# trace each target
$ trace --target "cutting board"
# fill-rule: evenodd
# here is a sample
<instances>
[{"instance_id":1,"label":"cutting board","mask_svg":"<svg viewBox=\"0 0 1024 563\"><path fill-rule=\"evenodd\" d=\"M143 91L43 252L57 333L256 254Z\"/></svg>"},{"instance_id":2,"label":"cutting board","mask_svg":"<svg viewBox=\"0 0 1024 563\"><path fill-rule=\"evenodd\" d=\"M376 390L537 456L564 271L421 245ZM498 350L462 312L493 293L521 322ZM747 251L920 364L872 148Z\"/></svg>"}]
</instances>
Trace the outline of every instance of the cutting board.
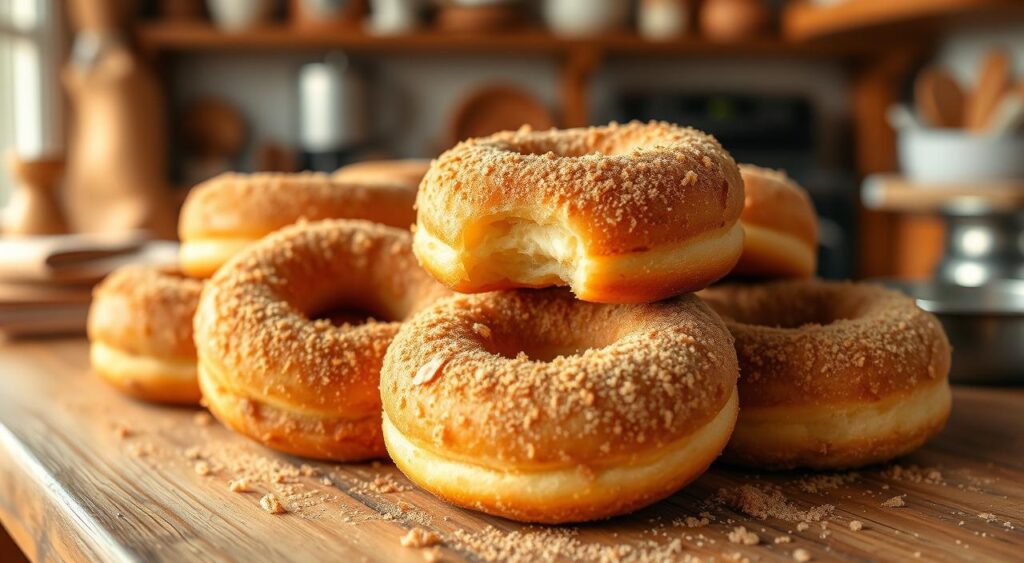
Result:
<instances>
[{"instance_id":1,"label":"cutting board","mask_svg":"<svg viewBox=\"0 0 1024 563\"><path fill-rule=\"evenodd\" d=\"M923 449L893 464L847 473L757 473L717 466L696 482L670 498L634 515L578 526L554 527L527 526L452 507L415 488L390 463L339 464L310 462L271 452L222 428L200 409L157 407L125 399L89 374L86 343L79 339L0 344L0 519L31 559L295 561L423 561L436 554L447 560L624 560L714 560L792 561L797 549L816 560L975 561L1019 560L1024 542L1024 390L956 388L952 420L944 432ZM416 527L439 534L443 544L437 552L401 545L401 537ZM288 510L275 516L261 508L259 500L270 493Z\"/></svg>"}]
</instances>

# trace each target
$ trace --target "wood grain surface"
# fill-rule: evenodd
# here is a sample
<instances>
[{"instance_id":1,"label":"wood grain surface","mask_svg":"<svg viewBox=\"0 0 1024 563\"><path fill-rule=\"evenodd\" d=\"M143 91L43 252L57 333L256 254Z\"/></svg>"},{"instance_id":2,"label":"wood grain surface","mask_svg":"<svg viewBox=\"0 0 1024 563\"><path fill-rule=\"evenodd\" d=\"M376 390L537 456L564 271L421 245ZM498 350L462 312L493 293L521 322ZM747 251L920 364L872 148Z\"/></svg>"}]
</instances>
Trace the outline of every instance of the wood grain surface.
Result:
<instances>
[{"instance_id":1,"label":"wood grain surface","mask_svg":"<svg viewBox=\"0 0 1024 563\"><path fill-rule=\"evenodd\" d=\"M566 527L526 526L449 506L412 486L388 463L346 465L308 462L274 453L227 431L199 410L151 406L122 397L89 373L85 342L77 338L0 345L0 520L32 561L58 560L423 561L435 551L401 545L400 538L415 526L438 534L442 543L438 552L445 560L545 559L629 561L700 560L792 561L798 549L817 560L1019 561L1024 548L1024 390L957 388L952 420L943 434L919 451L893 464L847 473L752 473L719 466L669 499L636 514L597 523ZM755 500L770 495L787 503L777 515L760 518L756 503L737 501L737 497ZM276 496L289 512L275 516L260 508L259 499L267 493ZM759 536L756 544L735 543L728 538L738 525ZM801 525L790 513L811 510L824 518ZM882 503L898 496L903 507L884 507ZM248 492L229 491L231 481Z\"/></svg>"}]
</instances>

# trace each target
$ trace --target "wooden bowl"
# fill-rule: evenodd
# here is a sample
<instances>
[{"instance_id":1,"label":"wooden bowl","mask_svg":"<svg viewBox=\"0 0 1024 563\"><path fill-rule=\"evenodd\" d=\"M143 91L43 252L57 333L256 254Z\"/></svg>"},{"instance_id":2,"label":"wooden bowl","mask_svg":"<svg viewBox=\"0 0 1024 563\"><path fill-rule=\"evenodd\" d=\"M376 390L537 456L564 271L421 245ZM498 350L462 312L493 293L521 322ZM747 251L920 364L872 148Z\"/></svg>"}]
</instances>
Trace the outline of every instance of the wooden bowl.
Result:
<instances>
[{"instance_id":1,"label":"wooden bowl","mask_svg":"<svg viewBox=\"0 0 1024 563\"><path fill-rule=\"evenodd\" d=\"M489 84L474 90L459 103L453 114L449 129L449 140L452 145L464 139L486 136L499 131L514 130L526 124L536 129L547 129L556 126L556 120L545 104L532 94L518 87L505 84Z\"/></svg>"},{"instance_id":2,"label":"wooden bowl","mask_svg":"<svg viewBox=\"0 0 1024 563\"><path fill-rule=\"evenodd\" d=\"M520 10L517 6L504 4L485 4L483 5L445 5L438 13L435 23L438 30L448 32L465 33L502 31L519 27L525 22Z\"/></svg>"}]
</instances>

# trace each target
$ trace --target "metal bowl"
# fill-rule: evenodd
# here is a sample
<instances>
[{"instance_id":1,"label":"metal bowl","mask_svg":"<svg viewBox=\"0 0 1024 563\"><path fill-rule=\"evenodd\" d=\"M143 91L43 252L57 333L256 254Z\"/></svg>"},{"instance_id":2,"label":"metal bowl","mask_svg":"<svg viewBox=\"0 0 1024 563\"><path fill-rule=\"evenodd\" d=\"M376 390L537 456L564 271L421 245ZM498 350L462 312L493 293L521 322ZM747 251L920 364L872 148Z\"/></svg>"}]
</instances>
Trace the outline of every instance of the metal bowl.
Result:
<instances>
[{"instance_id":1,"label":"metal bowl","mask_svg":"<svg viewBox=\"0 0 1024 563\"><path fill-rule=\"evenodd\" d=\"M914 299L921 308L936 315L943 325L953 348L951 380L958 383L987 384L1024 384L1024 281L1010 280L991 281L980 287L966 287L940 282L912 282L885 280L884 285L903 292Z\"/></svg>"}]
</instances>

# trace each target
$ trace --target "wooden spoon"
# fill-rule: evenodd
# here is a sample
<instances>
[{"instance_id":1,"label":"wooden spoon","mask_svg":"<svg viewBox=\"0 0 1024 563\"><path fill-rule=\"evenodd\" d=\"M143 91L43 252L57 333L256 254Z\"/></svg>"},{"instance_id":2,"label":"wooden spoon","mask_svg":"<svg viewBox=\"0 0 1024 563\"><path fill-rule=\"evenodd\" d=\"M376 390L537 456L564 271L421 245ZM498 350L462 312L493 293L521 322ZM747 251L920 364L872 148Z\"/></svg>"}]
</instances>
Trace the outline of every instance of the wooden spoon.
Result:
<instances>
[{"instance_id":1,"label":"wooden spoon","mask_svg":"<svg viewBox=\"0 0 1024 563\"><path fill-rule=\"evenodd\" d=\"M957 128L963 126L964 116L964 94L958 83L946 70L936 67L929 67L922 71L918 76L915 82L915 99L918 111L929 125L939 128Z\"/></svg>"},{"instance_id":2,"label":"wooden spoon","mask_svg":"<svg viewBox=\"0 0 1024 563\"><path fill-rule=\"evenodd\" d=\"M966 127L973 131L983 131L987 129L992 116L1006 92L1011 89L1010 64L1010 56L1002 49L992 49L986 55L981 64L977 86L969 98L966 114Z\"/></svg>"}]
</instances>

